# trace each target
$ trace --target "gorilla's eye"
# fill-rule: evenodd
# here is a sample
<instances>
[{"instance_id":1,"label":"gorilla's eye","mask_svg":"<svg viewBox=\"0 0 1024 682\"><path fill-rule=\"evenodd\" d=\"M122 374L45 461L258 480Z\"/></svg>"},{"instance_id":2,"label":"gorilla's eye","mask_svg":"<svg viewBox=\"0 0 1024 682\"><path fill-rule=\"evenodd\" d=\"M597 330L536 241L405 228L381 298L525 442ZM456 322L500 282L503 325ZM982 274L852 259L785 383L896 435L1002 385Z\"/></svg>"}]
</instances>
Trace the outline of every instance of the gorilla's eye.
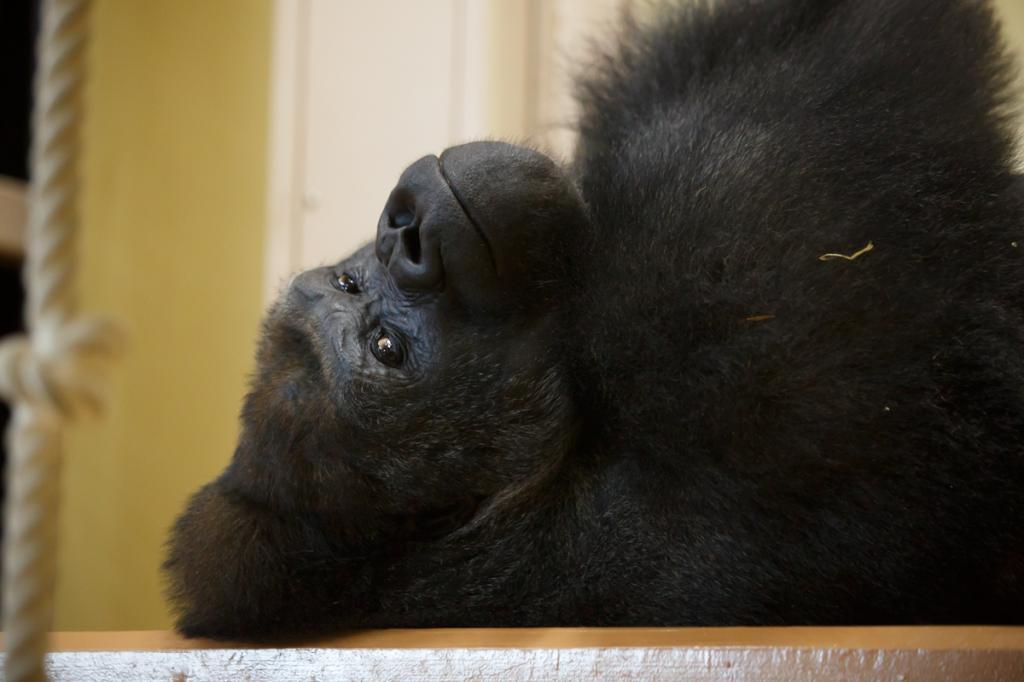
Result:
<instances>
[{"instance_id":1,"label":"gorilla's eye","mask_svg":"<svg viewBox=\"0 0 1024 682\"><path fill-rule=\"evenodd\" d=\"M371 344L371 351L376 358L382 363L391 367L396 367L401 364L404 356L401 346L396 338L381 328L376 334Z\"/></svg>"},{"instance_id":2,"label":"gorilla's eye","mask_svg":"<svg viewBox=\"0 0 1024 682\"><path fill-rule=\"evenodd\" d=\"M356 294L360 293L360 289L356 281L347 273L343 273L339 276L332 279L332 286L340 291L351 294Z\"/></svg>"}]
</instances>

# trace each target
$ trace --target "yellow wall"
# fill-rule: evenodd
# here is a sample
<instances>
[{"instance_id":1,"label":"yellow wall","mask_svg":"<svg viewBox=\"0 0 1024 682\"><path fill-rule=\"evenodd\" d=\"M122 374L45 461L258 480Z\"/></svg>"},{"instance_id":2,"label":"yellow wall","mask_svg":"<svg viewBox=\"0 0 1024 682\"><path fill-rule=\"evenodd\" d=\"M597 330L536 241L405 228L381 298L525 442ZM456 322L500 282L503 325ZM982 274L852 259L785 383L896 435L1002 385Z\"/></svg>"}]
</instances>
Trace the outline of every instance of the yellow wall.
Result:
<instances>
[{"instance_id":1,"label":"yellow wall","mask_svg":"<svg viewBox=\"0 0 1024 682\"><path fill-rule=\"evenodd\" d=\"M1018 54L1024 65L1024 3L1020 0L995 0L996 11L1001 17L1004 23L1006 37L1010 45Z\"/></svg>"},{"instance_id":2,"label":"yellow wall","mask_svg":"<svg viewBox=\"0 0 1024 682\"><path fill-rule=\"evenodd\" d=\"M94 6L85 144L85 177L82 295L86 308L111 313L128 328L131 350L114 374L111 410L100 423L79 427L70 439L65 471L56 627L63 629L127 629L168 627L159 568L167 528L191 491L218 472L229 459L237 433L237 414L251 364L260 311L264 209L270 20L270 0L99 0Z\"/></svg>"}]
</instances>

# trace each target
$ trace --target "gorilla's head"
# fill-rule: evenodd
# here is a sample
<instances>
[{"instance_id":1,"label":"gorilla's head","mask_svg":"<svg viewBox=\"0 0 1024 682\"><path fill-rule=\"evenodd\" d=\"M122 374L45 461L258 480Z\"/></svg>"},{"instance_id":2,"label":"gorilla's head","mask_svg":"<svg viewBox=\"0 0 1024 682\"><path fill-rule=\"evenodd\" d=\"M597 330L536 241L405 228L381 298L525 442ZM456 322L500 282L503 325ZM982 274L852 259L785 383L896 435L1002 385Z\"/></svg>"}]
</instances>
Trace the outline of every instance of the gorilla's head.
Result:
<instances>
[{"instance_id":1,"label":"gorilla's head","mask_svg":"<svg viewBox=\"0 0 1024 682\"><path fill-rule=\"evenodd\" d=\"M472 519L490 498L525 484L553 468L572 436L573 407L559 343L563 295L572 272L571 246L586 224L585 209L574 187L556 164L540 153L504 143L478 141L415 161L401 176L380 217L375 242L336 264L296 275L268 314L258 355L258 371L243 412L243 432L232 464L217 483L219 490L260 508L312 523L346 552L367 552L396 541L425 540L449 533ZM180 520L170 563L172 578L186 560L190 525L211 523L207 515L191 514Z\"/></svg>"},{"instance_id":2,"label":"gorilla's head","mask_svg":"<svg viewBox=\"0 0 1024 682\"><path fill-rule=\"evenodd\" d=\"M380 216L375 243L332 266L311 269L295 277L269 315L258 358L259 374L244 411L245 430L234 468L247 468L239 480L249 495L282 510L298 508L335 517L359 540L377 541L395 522L410 531L441 531L471 514L478 502L543 470L552 454L552 444L567 437L572 411L555 339L559 328L559 293L570 275L568 246L585 221L580 197L558 167L543 154L503 143L481 142L459 146L415 162L402 175Z\"/></svg>"}]
</instances>

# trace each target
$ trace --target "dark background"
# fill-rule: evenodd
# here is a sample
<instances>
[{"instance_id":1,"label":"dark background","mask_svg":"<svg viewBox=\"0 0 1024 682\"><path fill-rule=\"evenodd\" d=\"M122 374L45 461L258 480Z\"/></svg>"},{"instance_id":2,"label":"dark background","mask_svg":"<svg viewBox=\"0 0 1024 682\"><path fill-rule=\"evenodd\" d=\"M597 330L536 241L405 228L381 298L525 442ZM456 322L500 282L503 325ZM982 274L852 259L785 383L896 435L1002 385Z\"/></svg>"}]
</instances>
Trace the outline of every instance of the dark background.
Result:
<instances>
[{"instance_id":1,"label":"dark background","mask_svg":"<svg viewBox=\"0 0 1024 682\"><path fill-rule=\"evenodd\" d=\"M30 116L32 97L32 79L34 68L34 45L38 22L38 0L0 0L0 109L0 175L24 181L28 180L28 154L30 138ZM24 293L21 281L22 258L18 254L0 253L0 337L22 330ZM5 431L9 415L7 406L0 403L0 429ZM6 460L6 445L0 438L0 467Z\"/></svg>"}]
</instances>

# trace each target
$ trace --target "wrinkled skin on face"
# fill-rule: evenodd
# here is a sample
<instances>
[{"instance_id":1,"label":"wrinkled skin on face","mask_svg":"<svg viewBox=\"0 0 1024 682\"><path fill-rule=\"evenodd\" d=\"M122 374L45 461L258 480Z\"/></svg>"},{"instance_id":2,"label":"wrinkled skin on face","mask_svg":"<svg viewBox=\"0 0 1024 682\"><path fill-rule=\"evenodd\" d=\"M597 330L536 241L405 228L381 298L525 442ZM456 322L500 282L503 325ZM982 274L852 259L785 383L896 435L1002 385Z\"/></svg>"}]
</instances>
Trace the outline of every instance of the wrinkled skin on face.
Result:
<instances>
[{"instance_id":1,"label":"wrinkled skin on face","mask_svg":"<svg viewBox=\"0 0 1024 682\"><path fill-rule=\"evenodd\" d=\"M376 242L335 265L298 274L269 315L259 357L260 377L245 409L246 431L233 467L245 467L245 481L261 466L272 486L250 494L261 499L299 500L320 514L339 510L339 490L353 487L362 534L378 513L381 523L418 523L417 518L471 505L549 466L546 444L567 438L573 412L554 340L563 321L557 298L570 277L565 242L586 223L577 193L551 161L536 152L497 143L473 143L416 161L401 177L382 214ZM295 470L294 489L282 489L275 473L282 467ZM498 167L505 182L497 192L487 181ZM266 445L281 438L284 423L289 441ZM309 436L328 440L310 447Z\"/></svg>"},{"instance_id":2,"label":"wrinkled skin on face","mask_svg":"<svg viewBox=\"0 0 1024 682\"><path fill-rule=\"evenodd\" d=\"M386 201L374 243L335 265L298 274L267 316L238 448L224 473L194 496L172 530L166 569L182 633L229 638L293 637L363 627L993 623L1022 621L1024 596L1024 181L1015 169L1011 74L990 9L974 0L726 0L680 4L651 27L628 27L619 45L580 80L579 145L565 169L535 151L500 143L470 143L412 163Z\"/></svg>"}]
</instances>

